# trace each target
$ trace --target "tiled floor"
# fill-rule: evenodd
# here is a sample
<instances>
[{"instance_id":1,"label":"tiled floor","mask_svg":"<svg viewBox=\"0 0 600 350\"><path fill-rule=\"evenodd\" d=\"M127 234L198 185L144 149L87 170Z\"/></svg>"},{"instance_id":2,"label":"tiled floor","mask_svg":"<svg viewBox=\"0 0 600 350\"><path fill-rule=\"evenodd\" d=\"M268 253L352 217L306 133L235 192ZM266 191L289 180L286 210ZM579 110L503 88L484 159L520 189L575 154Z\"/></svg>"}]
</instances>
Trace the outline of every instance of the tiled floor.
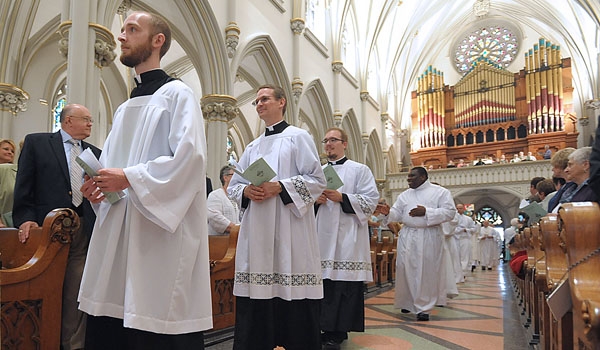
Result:
<instances>
[{"instance_id":1,"label":"tiled floor","mask_svg":"<svg viewBox=\"0 0 600 350\"><path fill-rule=\"evenodd\" d=\"M487 350L506 349L527 349L528 345L524 329L521 324L520 316L509 275L508 266L505 265L491 271L478 270L468 275L465 284L459 284L459 296L449 302L446 307L436 307L431 313L430 322L416 322L415 315L402 313L393 307L394 290L392 289L365 300L366 331L362 333L350 333L350 338L341 345L344 350L431 349L483 349ZM232 348L232 339L206 348L209 350L227 350Z\"/></svg>"}]
</instances>

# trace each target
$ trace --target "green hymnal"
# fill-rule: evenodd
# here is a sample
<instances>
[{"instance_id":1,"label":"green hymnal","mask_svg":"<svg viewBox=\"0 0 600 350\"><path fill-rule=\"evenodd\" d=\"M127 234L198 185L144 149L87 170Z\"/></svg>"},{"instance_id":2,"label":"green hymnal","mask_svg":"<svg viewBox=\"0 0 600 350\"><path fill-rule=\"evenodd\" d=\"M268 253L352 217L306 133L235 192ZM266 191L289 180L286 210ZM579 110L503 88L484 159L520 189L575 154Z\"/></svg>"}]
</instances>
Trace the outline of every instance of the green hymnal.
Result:
<instances>
[{"instance_id":1,"label":"green hymnal","mask_svg":"<svg viewBox=\"0 0 600 350\"><path fill-rule=\"evenodd\" d=\"M263 183L270 180L276 176L275 172L262 157L261 157L249 166L246 170L242 172L234 168L234 171L255 186L259 186Z\"/></svg>"},{"instance_id":2,"label":"green hymnal","mask_svg":"<svg viewBox=\"0 0 600 350\"><path fill-rule=\"evenodd\" d=\"M323 171L325 175L327 182L327 189L337 190L338 189L343 186L343 183L339 176L331 164L328 164L327 166L323 168Z\"/></svg>"}]
</instances>

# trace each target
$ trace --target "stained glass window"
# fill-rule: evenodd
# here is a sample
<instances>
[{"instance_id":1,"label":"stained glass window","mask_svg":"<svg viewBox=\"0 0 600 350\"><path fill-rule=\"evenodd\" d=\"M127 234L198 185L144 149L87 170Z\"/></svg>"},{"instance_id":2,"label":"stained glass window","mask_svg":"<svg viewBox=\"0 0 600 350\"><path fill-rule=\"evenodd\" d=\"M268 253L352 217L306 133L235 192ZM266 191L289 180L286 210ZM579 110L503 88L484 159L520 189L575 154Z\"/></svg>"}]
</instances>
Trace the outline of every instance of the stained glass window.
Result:
<instances>
[{"instance_id":1,"label":"stained glass window","mask_svg":"<svg viewBox=\"0 0 600 350\"><path fill-rule=\"evenodd\" d=\"M516 36L510 29L503 26L490 26L478 29L466 35L458 45L455 50L455 64L458 71L463 74L469 71L477 60L483 59L499 66L505 68L513 61L517 54L518 50L518 41Z\"/></svg>"},{"instance_id":2,"label":"stained glass window","mask_svg":"<svg viewBox=\"0 0 600 350\"><path fill-rule=\"evenodd\" d=\"M477 212L475 216L475 220L480 223L483 223L483 221L487 220L489 221L491 226L502 226L503 222L502 218L493 208L489 207L483 207Z\"/></svg>"},{"instance_id":3,"label":"stained glass window","mask_svg":"<svg viewBox=\"0 0 600 350\"><path fill-rule=\"evenodd\" d=\"M62 110L66 104L66 98L62 97L57 102L54 108L53 109L53 132L58 131L61 127L60 119L60 115Z\"/></svg>"}]
</instances>

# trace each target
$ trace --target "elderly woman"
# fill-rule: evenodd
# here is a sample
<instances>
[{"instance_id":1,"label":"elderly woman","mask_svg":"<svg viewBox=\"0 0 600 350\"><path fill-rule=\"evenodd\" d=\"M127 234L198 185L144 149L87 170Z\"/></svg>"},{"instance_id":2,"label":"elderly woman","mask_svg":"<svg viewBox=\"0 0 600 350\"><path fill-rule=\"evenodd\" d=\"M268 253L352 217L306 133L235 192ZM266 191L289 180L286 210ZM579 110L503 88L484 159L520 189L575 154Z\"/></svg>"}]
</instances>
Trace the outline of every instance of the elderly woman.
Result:
<instances>
[{"instance_id":1,"label":"elderly woman","mask_svg":"<svg viewBox=\"0 0 600 350\"><path fill-rule=\"evenodd\" d=\"M0 142L0 227L12 226L11 213L12 212L14 188L17 170L17 166L14 162L16 147L15 143L9 139L1 139Z\"/></svg>"},{"instance_id":2,"label":"elderly woman","mask_svg":"<svg viewBox=\"0 0 600 350\"><path fill-rule=\"evenodd\" d=\"M588 183L590 172L590 159L592 148L590 147L582 147L572 152L568 157L568 161L567 166L564 171L568 182L564 185L565 189L560 195L558 202L559 204L571 202L580 202L589 201L598 202L598 198ZM560 204L553 209L553 212L557 212ZM558 193L555 197L559 195Z\"/></svg>"},{"instance_id":3,"label":"elderly woman","mask_svg":"<svg viewBox=\"0 0 600 350\"><path fill-rule=\"evenodd\" d=\"M220 171L220 179L222 187L216 189L209 194L207 201L209 232L210 235L218 235L229 234L232 229L240 223L239 218L239 210L236 203L230 200L227 194L227 188L234 173L232 166L224 166Z\"/></svg>"}]
</instances>

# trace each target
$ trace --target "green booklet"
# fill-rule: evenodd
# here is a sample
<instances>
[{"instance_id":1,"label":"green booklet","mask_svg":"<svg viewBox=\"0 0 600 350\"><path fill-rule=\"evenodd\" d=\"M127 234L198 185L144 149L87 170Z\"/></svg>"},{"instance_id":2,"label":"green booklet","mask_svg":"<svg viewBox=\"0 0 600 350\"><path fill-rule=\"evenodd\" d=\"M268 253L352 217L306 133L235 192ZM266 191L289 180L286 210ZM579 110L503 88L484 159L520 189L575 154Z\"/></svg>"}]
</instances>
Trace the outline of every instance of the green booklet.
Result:
<instances>
[{"instance_id":1,"label":"green booklet","mask_svg":"<svg viewBox=\"0 0 600 350\"><path fill-rule=\"evenodd\" d=\"M341 179L331 164L329 164L323 168L323 171L325 175L327 182L327 189L336 190L343 186L343 183Z\"/></svg>"},{"instance_id":2,"label":"green booklet","mask_svg":"<svg viewBox=\"0 0 600 350\"><path fill-rule=\"evenodd\" d=\"M273 179L276 175L275 171L271 168L265 160L261 157L250 165L245 171L241 171L235 168L234 167L234 172L241 176L255 186L259 186L263 183Z\"/></svg>"},{"instance_id":3,"label":"green booklet","mask_svg":"<svg viewBox=\"0 0 600 350\"><path fill-rule=\"evenodd\" d=\"M86 148L76 159L77 163L81 166L88 176L93 177L98 175L97 171L103 168L102 164L98 160L92 152L90 148ZM126 194L122 191L117 192L103 192L103 193L108 201L113 204L126 196Z\"/></svg>"}]
</instances>

